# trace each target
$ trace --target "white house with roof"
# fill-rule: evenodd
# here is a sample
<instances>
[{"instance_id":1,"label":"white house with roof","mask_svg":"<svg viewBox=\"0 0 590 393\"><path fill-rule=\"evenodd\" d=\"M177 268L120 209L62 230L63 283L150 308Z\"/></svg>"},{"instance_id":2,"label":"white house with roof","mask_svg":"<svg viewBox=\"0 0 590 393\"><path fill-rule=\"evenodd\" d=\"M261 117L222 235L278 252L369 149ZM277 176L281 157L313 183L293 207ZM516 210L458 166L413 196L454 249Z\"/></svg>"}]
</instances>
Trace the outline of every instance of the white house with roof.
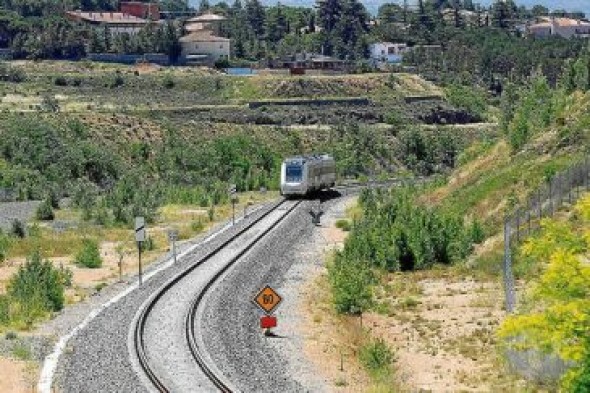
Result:
<instances>
[{"instance_id":1,"label":"white house with roof","mask_svg":"<svg viewBox=\"0 0 590 393\"><path fill-rule=\"evenodd\" d=\"M394 64L397 63L401 63L403 59L403 55L408 51L408 46L404 43L378 42L370 45L369 49L370 51L370 57L374 62Z\"/></svg>"},{"instance_id":2,"label":"white house with roof","mask_svg":"<svg viewBox=\"0 0 590 393\"><path fill-rule=\"evenodd\" d=\"M185 62L189 64L204 64L211 65L220 60L229 60L231 51L231 43L229 39L220 36L221 24L226 18L222 16L210 13L207 13L187 20L184 27L188 34L180 38L181 51L181 55Z\"/></svg>"},{"instance_id":3,"label":"white house with roof","mask_svg":"<svg viewBox=\"0 0 590 393\"><path fill-rule=\"evenodd\" d=\"M186 63L201 64L212 64L220 60L230 60L230 40L226 38L213 35L211 31L202 30L196 31L180 38L181 50L181 55Z\"/></svg>"},{"instance_id":4,"label":"white house with roof","mask_svg":"<svg viewBox=\"0 0 590 393\"><path fill-rule=\"evenodd\" d=\"M542 17L540 22L529 26L527 30L529 34L538 38L547 37L557 35L565 38L580 37L586 37L590 36L590 22L568 18Z\"/></svg>"}]
</instances>

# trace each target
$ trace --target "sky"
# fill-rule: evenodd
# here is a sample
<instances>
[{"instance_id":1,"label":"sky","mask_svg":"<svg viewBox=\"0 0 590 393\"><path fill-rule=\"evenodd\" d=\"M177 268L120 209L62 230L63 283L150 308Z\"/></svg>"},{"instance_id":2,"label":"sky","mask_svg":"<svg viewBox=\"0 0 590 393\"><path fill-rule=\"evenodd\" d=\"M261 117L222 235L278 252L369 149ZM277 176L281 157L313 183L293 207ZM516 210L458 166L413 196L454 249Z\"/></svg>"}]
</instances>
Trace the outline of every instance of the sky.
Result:
<instances>
[{"instance_id":1,"label":"sky","mask_svg":"<svg viewBox=\"0 0 590 393\"><path fill-rule=\"evenodd\" d=\"M580 11L585 12L588 17L590 17L590 0L515 0L518 5L524 5L529 8L536 4L544 5L550 9L565 9L568 11ZM401 3L403 0L361 0L371 13L375 13L380 4L386 3L397 2ZM311 6L317 2L314 0L281 0L281 4L290 5ZM479 3L483 5L490 5L495 0L474 0L474 3ZM260 0L265 4L276 4L279 0ZM198 7L200 0L190 0L192 5ZM231 4L234 0L224 0ZM410 4L414 2L417 0L410 0ZM210 2L213 3L220 1L218 0Z\"/></svg>"}]
</instances>

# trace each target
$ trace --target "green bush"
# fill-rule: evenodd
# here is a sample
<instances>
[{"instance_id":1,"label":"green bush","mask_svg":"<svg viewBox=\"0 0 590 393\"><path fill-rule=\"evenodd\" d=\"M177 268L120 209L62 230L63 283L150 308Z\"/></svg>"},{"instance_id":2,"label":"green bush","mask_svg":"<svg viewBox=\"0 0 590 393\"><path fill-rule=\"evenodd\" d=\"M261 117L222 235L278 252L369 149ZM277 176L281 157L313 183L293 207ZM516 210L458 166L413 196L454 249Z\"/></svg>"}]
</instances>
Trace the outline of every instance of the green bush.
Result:
<instances>
[{"instance_id":1,"label":"green bush","mask_svg":"<svg viewBox=\"0 0 590 393\"><path fill-rule=\"evenodd\" d=\"M79 266L90 268L97 268L101 267L103 262L100 254L98 244L95 240L89 239L84 239L82 247L80 251L76 255L75 259L75 263Z\"/></svg>"},{"instance_id":2,"label":"green bush","mask_svg":"<svg viewBox=\"0 0 590 393\"><path fill-rule=\"evenodd\" d=\"M166 75L163 80L163 87L170 89L174 88L175 84L175 82L171 75Z\"/></svg>"},{"instance_id":3,"label":"green bush","mask_svg":"<svg viewBox=\"0 0 590 393\"><path fill-rule=\"evenodd\" d=\"M25 226L23 222L17 219L15 219L12 221L10 234L15 237L20 238L25 238L27 234Z\"/></svg>"},{"instance_id":4,"label":"green bush","mask_svg":"<svg viewBox=\"0 0 590 393\"><path fill-rule=\"evenodd\" d=\"M54 213L52 207L51 202L49 199L45 199L38 207L36 211L36 217L38 220L45 221L50 221L54 219Z\"/></svg>"},{"instance_id":5,"label":"green bush","mask_svg":"<svg viewBox=\"0 0 590 393\"><path fill-rule=\"evenodd\" d=\"M340 229L347 232L348 230L349 232L351 228L351 224L349 220L345 219L340 219L336 221L335 226Z\"/></svg>"},{"instance_id":6,"label":"green bush","mask_svg":"<svg viewBox=\"0 0 590 393\"><path fill-rule=\"evenodd\" d=\"M143 249L147 251L152 251L156 249L156 244L152 237L148 236L144 242L143 243Z\"/></svg>"},{"instance_id":7,"label":"green bush","mask_svg":"<svg viewBox=\"0 0 590 393\"><path fill-rule=\"evenodd\" d=\"M68 277L70 273L62 268L55 268L51 262L47 260L43 262L39 251L37 250L30 255L14 276L10 279L8 287L8 296L19 303L24 314L31 318L37 317L40 312L47 311L58 311L62 309L64 304L64 288L68 283Z\"/></svg>"},{"instance_id":8,"label":"green bush","mask_svg":"<svg viewBox=\"0 0 590 393\"><path fill-rule=\"evenodd\" d=\"M200 218L199 220L193 221L191 224L191 228L194 232L198 233L204 230L204 223L203 223Z\"/></svg>"},{"instance_id":9,"label":"green bush","mask_svg":"<svg viewBox=\"0 0 590 393\"><path fill-rule=\"evenodd\" d=\"M362 347L359 352L359 360L368 371L373 374L385 372L388 372L391 365L394 360L394 354L390 348L387 345L384 340L380 338L372 341Z\"/></svg>"},{"instance_id":10,"label":"green bush","mask_svg":"<svg viewBox=\"0 0 590 393\"><path fill-rule=\"evenodd\" d=\"M487 108L487 99L485 90L476 87L454 84L447 87L446 92L447 98L451 104L481 118L484 118Z\"/></svg>"},{"instance_id":11,"label":"green bush","mask_svg":"<svg viewBox=\"0 0 590 393\"><path fill-rule=\"evenodd\" d=\"M10 248L11 242L9 237L7 236L0 230L0 263L4 262L8 256L8 253Z\"/></svg>"},{"instance_id":12,"label":"green bush","mask_svg":"<svg viewBox=\"0 0 590 393\"><path fill-rule=\"evenodd\" d=\"M110 87L113 88L119 87L124 85L125 83L125 81L123 77L119 74L117 74L113 79L110 84Z\"/></svg>"},{"instance_id":13,"label":"green bush","mask_svg":"<svg viewBox=\"0 0 590 393\"><path fill-rule=\"evenodd\" d=\"M68 82L66 78L62 76L59 76L54 79L54 84L57 86L67 86L68 84Z\"/></svg>"},{"instance_id":14,"label":"green bush","mask_svg":"<svg viewBox=\"0 0 590 393\"><path fill-rule=\"evenodd\" d=\"M57 191L55 189L51 188L47 198L49 200L50 204L50 206L54 209L58 209L60 208L59 203L59 195Z\"/></svg>"},{"instance_id":15,"label":"green bush","mask_svg":"<svg viewBox=\"0 0 590 393\"><path fill-rule=\"evenodd\" d=\"M346 259L339 253L337 253L334 262L328 265L328 275L332 290L334 304L337 311L341 313L348 313L352 314L360 312L369 308L371 304L372 296L371 288L374 281L374 276L368 264L357 260L350 260Z\"/></svg>"}]
</instances>

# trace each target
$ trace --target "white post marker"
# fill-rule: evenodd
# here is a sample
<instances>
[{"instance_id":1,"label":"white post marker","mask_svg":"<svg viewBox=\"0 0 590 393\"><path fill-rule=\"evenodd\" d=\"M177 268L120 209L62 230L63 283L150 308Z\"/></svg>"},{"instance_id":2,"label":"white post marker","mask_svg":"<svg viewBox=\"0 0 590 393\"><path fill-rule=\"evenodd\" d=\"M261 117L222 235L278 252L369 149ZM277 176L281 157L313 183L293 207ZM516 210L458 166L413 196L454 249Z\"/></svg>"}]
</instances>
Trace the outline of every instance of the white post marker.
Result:
<instances>
[{"instance_id":1,"label":"white post marker","mask_svg":"<svg viewBox=\"0 0 590 393\"><path fill-rule=\"evenodd\" d=\"M146 240L146 236L145 221L144 217L135 217L135 239L137 243L138 249L138 258L139 266L138 264L139 274L139 285L142 286L142 263L141 259L142 249L142 243Z\"/></svg>"},{"instance_id":2,"label":"white post marker","mask_svg":"<svg viewBox=\"0 0 590 393\"><path fill-rule=\"evenodd\" d=\"M175 244L178 239L178 230L174 229L170 229L168 232L168 238L171 243L172 243L172 248L174 261L175 265L177 261L176 248Z\"/></svg>"},{"instance_id":3,"label":"white post marker","mask_svg":"<svg viewBox=\"0 0 590 393\"><path fill-rule=\"evenodd\" d=\"M232 225L236 224L235 223L235 208L236 198L237 200L236 194L237 188L235 184L231 184L228 189L230 196L230 197L232 204Z\"/></svg>"}]
</instances>

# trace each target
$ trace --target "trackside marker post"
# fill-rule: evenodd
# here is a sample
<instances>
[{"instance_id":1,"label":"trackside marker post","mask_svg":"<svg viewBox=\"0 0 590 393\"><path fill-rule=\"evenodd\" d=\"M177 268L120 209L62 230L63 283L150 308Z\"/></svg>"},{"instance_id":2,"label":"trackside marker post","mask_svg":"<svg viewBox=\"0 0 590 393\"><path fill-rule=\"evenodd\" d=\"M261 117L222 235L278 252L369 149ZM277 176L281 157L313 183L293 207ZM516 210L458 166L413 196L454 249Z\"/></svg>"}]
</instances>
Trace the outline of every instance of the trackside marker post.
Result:
<instances>
[{"instance_id":1,"label":"trackside marker post","mask_svg":"<svg viewBox=\"0 0 590 393\"><path fill-rule=\"evenodd\" d=\"M260 327L263 329L268 329L273 328L277 326L277 318L274 316L265 315L260 318Z\"/></svg>"},{"instance_id":2,"label":"trackside marker post","mask_svg":"<svg viewBox=\"0 0 590 393\"><path fill-rule=\"evenodd\" d=\"M274 289L267 285L257 293L253 300L256 305L266 314L260 318L260 327L263 329L266 336L270 335L270 329L277 326L277 318L272 314L282 301L282 298Z\"/></svg>"},{"instance_id":3,"label":"trackside marker post","mask_svg":"<svg viewBox=\"0 0 590 393\"><path fill-rule=\"evenodd\" d=\"M142 263L141 259L142 249L142 243L145 241L146 237L145 221L144 217L135 217L135 239L137 243L138 249L138 258L139 280L139 285L142 286Z\"/></svg>"}]
</instances>

